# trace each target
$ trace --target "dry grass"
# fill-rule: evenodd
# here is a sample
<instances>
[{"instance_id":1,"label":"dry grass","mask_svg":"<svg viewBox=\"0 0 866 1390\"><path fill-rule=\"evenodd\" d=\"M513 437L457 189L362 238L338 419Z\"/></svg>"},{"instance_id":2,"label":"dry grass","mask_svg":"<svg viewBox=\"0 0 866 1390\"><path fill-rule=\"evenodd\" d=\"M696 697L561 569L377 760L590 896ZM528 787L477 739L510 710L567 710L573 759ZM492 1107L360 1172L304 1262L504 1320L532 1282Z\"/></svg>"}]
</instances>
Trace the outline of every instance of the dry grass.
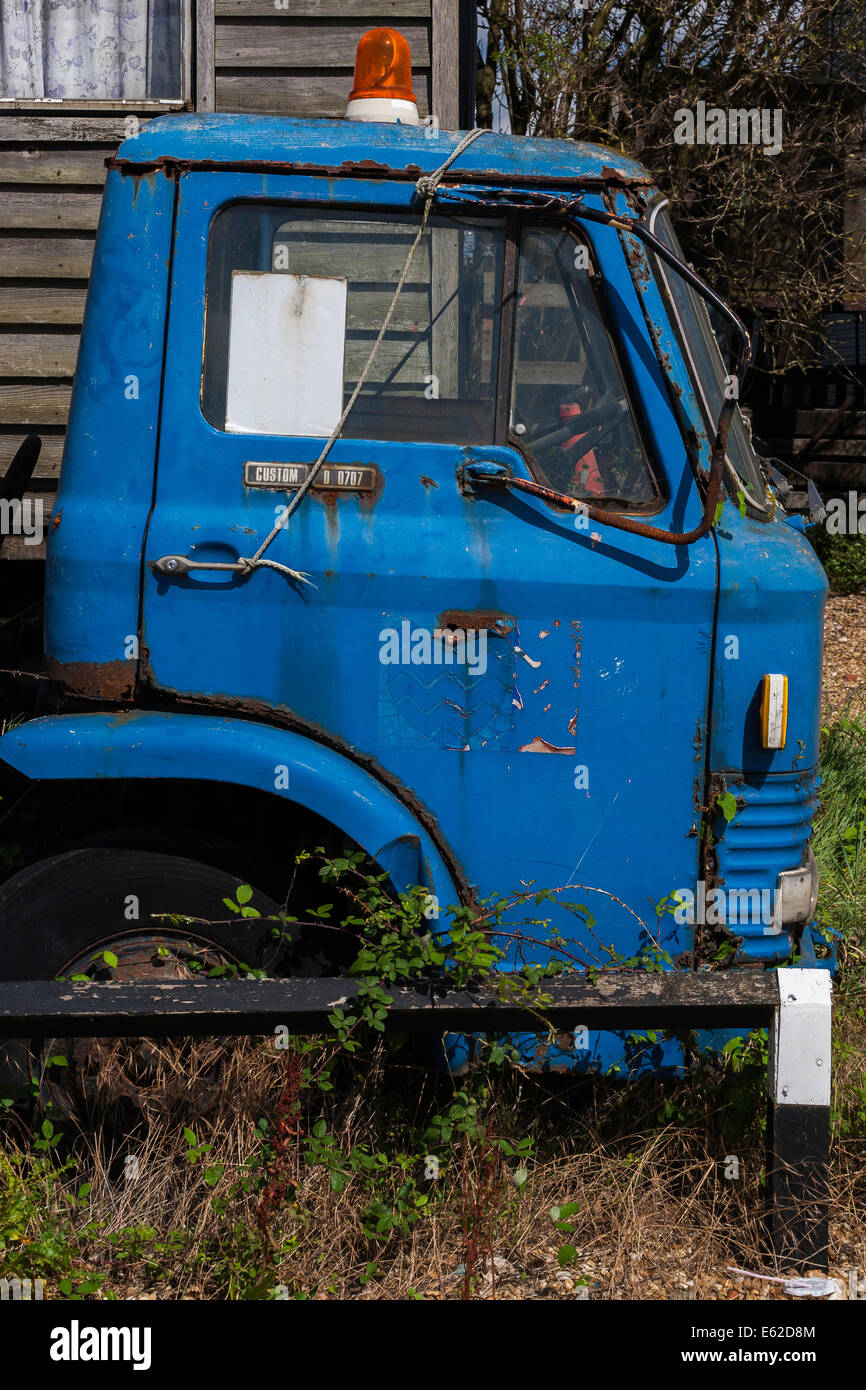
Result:
<instances>
[{"instance_id":1,"label":"dry grass","mask_svg":"<svg viewBox=\"0 0 866 1390\"><path fill-rule=\"evenodd\" d=\"M253 1173L252 1190L229 1196L251 1155L263 1152L260 1117L270 1118L272 1140L277 1139L288 1055L251 1039L223 1047L207 1114L195 1116L183 1098L154 1110L135 1132L109 1138L111 1124L84 1128L74 1140L75 1168L48 1185L24 1235L38 1250L41 1232L56 1219L65 1230L74 1283L101 1274L103 1290L122 1298L268 1297L282 1283L291 1296L350 1298L575 1298L575 1281L584 1280L591 1298L780 1298L779 1287L728 1276L727 1265L777 1272L764 1247L760 1174L764 1154L756 1124L734 1142L724 1135L726 1096L715 1071L674 1087L679 1113L671 1124L658 1122L659 1101L673 1089L646 1082L633 1087L511 1074L494 1083L482 1111L487 1138L457 1142L433 1185L426 1215L409 1227L371 1238L361 1217L371 1195L360 1175L335 1193L325 1166L304 1163L304 1151L314 1118L322 1116L345 1154L357 1149L418 1157L413 1173L423 1187L423 1120L446 1103L455 1083L431 1073L423 1059L392 1057L384 1042L373 1048L353 1079L348 1073L288 1130L280 1172ZM834 1145L833 1271L845 1282L848 1268L866 1269L863 1140L853 1138ZM535 1145L527 1185L519 1192L493 1141L529 1136ZM192 1059L192 1094L204 1094L195 1057L213 1077L214 1054L200 1044ZM565 1234L556 1230L549 1211L567 1202L580 1204ZM741 1159L741 1180L725 1182L720 1161L731 1150ZM208 1153L190 1163L183 1128L190 1124ZM275 1179L284 1185L261 1231L264 1192ZM565 1241L577 1248L576 1258L561 1271L556 1252ZM63 1192L72 1195L91 1182L87 1199L67 1212ZM204 1180L205 1168L220 1165L226 1170L213 1187ZM376 1191L385 1200L395 1187L386 1173ZM138 1180L126 1178L129 1158L138 1160ZM55 1292L59 1273L48 1277L47 1297ZM229 1199L225 1211L214 1211L213 1199Z\"/></svg>"}]
</instances>

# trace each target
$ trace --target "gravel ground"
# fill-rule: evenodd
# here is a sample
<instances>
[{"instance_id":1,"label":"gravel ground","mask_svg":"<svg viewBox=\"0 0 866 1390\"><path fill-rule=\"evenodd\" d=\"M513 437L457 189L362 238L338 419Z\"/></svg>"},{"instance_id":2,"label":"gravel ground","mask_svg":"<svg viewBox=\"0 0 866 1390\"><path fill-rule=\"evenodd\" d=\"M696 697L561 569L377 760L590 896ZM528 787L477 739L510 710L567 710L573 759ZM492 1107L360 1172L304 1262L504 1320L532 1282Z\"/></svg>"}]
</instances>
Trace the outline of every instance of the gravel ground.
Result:
<instances>
[{"instance_id":1,"label":"gravel ground","mask_svg":"<svg viewBox=\"0 0 866 1390\"><path fill-rule=\"evenodd\" d=\"M825 715L838 713L840 709L856 690L866 682L866 595L830 596L827 601L825 624L825 642L823 672L823 704Z\"/></svg>"},{"instance_id":2,"label":"gravel ground","mask_svg":"<svg viewBox=\"0 0 866 1390\"><path fill-rule=\"evenodd\" d=\"M715 1272L697 1272L691 1268L693 1249L682 1248L674 1251L683 1268L646 1271L646 1262L637 1251L633 1253L634 1269L612 1280L605 1259L579 1259L579 1268L571 1271L560 1270L552 1254L540 1257L531 1269L521 1272L503 1258L495 1257L496 1285L490 1280L489 1261L478 1261L478 1273L486 1277L476 1296L506 1300L549 1300L554 1299L618 1301L622 1300L661 1301L783 1301L804 1304L811 1301L810 1295L797 1295L772 1278L746 1277L741 1274L731 1274L725 1265ZM806 1271L808 1280L815 1280L813 1297L828 1301L845 1301L854 1296L858 1301L866 1296L866 1279L857 1271L856 1282L851 1280L849 1271L832 1269L828 1275L816 1270ZM443 1297L441 1291L425 1291L424 1298L437 1300ZM450 1290L446 1297L456 1297Z\"/></svg>"}]
</instances>

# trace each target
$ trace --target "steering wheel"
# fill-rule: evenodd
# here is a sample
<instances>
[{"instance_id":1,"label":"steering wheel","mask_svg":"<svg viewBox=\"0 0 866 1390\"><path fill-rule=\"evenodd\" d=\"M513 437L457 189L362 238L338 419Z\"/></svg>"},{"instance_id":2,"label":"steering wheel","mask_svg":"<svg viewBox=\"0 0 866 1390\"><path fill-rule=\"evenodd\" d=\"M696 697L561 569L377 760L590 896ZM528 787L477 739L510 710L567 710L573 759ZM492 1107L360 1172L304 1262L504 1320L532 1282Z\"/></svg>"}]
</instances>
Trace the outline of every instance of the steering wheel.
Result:
<instances>
[{"instance_id":1,"label":"steering wheel","mask_svg":"<svg viewBox=\"0 0 866 1390\"><path fill-rule=\"evenodd\" d=\"M567 452L570 459L575 462L596 445L630 410L626 396L621 395L602 400L595 406L576 416L563 425L552 431L530 437L525 436L525 443L535 452L563 444L576 433L582 436Z\"/></svg>"}]
</instances>

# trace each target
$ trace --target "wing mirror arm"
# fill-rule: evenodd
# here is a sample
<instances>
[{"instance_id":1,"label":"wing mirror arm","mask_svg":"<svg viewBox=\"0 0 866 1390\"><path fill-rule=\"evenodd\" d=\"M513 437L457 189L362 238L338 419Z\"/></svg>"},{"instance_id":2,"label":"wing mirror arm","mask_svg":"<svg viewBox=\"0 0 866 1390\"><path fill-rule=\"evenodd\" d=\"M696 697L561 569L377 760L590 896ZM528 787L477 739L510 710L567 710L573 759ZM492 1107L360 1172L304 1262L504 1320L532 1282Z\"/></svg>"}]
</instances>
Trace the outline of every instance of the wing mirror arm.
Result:
<instances>
[{"instance_id":1,"label":"wing mirror arm","mask_svg":"<svg viewBox=\"0 0 866 1390\"><path fill-rule=\"evenodd\" d=\"M733 409L733 402L726 402L721 413L718 432L713 447L709 472L705 475L707 482L703 520L692 531L684 533L670 532L615 513L561 493L526 478L515 476L504 464L490 461L471 461L462 468L462 485L472 491L487 487L510 487L537 497L550 504L564 510L582 514L611 528L670 544L691 544L709 532L715 520L726 456L728 430Z\"/></svg>"},{"instance_id":2,"label":"wing mirror arm","mask_svg":"<svg viewBox=\"0 0 866 1390\"><path fill-rule=\"evenodd\" d=\"M691 544L707 534L714 524L726 454L727 424L723 426L714 445L710 469L707 475L707 487L703 520L692 531L684 533L670 532L612 512L546 487L531 480L513 475L503 465L475 463L465 465L463 469L463 482L473 490L479 487L505 486L528 493L564 510L580 513L611 528L676 545Z\"/></svg>"}]
</instances>

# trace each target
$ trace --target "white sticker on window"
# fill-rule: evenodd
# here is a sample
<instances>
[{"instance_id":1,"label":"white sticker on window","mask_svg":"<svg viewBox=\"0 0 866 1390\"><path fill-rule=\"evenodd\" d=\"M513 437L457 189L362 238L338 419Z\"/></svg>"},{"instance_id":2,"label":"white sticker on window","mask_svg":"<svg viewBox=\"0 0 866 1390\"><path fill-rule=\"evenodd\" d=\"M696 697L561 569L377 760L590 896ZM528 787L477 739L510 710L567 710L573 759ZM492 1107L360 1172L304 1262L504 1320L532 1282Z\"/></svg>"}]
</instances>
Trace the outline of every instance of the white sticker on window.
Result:
<instances>
[{"instance_id":1,"label":"white sticker on window","mask_svg":"<svg viewBox=\"0 0 866 1390\"><path fill-rule=\"evenodd\" d=\"M327 437L338 422L343 406L347 284L346 278L299 275L284 272L234 272L232 277L226 417L226 431L273 435Z\"/></svg>"}]
</instances>

